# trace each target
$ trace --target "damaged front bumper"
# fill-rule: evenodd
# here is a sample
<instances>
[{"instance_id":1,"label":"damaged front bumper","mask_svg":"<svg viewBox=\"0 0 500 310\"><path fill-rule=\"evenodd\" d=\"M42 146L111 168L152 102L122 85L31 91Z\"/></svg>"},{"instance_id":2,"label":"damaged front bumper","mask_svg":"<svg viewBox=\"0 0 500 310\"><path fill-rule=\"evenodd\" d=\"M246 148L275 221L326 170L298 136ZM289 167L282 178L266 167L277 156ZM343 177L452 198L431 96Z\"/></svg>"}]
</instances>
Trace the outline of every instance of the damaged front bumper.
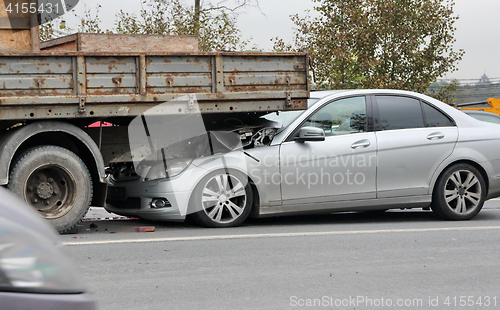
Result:
<instances>
[{"instance_id":1,"label":"damaged front bumper","mask_svg":"<svg viewBox=\"0 0 500 310\"><path fill-rule=\"evenodd\" d=\"M109 212L115 213L124 216L137 217L149 220L154 220L183 221L186 217L187 210L192 190L189 180L191 173L185 172L175 179L164 179L148 181L142 181L122 182L109 185L107 202L104 208Z\"/></svg>"}]
</instances>

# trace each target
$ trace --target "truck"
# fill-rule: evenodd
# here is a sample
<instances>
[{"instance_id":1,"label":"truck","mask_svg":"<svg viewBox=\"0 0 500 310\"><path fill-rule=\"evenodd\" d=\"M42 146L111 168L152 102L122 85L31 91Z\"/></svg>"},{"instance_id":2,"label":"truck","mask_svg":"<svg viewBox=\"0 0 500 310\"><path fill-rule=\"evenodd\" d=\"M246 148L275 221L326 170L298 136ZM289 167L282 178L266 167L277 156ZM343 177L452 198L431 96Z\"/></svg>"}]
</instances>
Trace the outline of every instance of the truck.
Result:
<instances>
[{"instance_id":1,"label":"truck","mask_svg":"<svg viewBox=\"0 0 500 310\"><path fill-rule=\"evenodd\" d=\"M304 53L230 52L206 52L183 50L178 38L165 36L115 35L106 34L96 35L77 34L72 36L38 44L27 44L23 46L39 46L40 51L24 51L2 48L0 42L0 183L21 197L51 223L61 233L73 232L91 206L104 206L107 193L107 169L114 164L131 162L127 127L131 120L161 103L168 102L162 112L168 116L182 115L190 110L190 103L171 101L182 96L196 95L200 113L207 124L220 124L229 119L233 122L244 123L269 112L306 109L309 95L308 56ZM108 122L111 126L89 126L97 122Z\"/></svg>"},{"instance_id":2,"label":"truck","mask_svg":"<svg viewBox=\"0 0 500 310\"><path fill-rule=\"evenodd\" d=\"M458 108L464 110L480 111L489 112L499 115L500 115L500 98L490 98L485 101L478 102L466 103L458 104Z\"/></svg>"}]
</instances>

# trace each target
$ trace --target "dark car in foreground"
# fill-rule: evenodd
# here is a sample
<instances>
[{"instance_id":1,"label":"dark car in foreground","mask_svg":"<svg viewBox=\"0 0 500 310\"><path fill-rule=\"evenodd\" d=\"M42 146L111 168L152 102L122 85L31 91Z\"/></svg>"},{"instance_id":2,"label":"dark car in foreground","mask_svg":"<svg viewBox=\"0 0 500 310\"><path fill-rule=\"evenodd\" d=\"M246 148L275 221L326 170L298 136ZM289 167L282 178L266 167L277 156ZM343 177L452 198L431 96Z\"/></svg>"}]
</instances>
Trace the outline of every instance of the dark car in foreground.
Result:
<instances>
[{"instance_id":1,"label":"dark car in foreground","mask_svg":"<svg viewBox=\"0 0 500 310\"><path fill-rule=\"evenodd\" d=\"M500 195L500 126L471 118L460 111L431 97L411 92L392 90L344 90L311 93L311 101L316 101L308 110L274 113L261 117L275 126L255 128L254 134L238 134L243 139L256 139L253 143L243 143L238 147L226 142L219 134L209 133L209 138L190 140L191 152L183 151L187 156L175 156L168 162L172 149L163 152L163 161L137 164L143 173L132 176L132 169L122 169L113 174L107 210L119 214L154 220L183 220L190 216L203 225L211 227L225 227L239 225L249 216L259 217L311 213L380 210L395 208L431 208L438 217L449 220L469 220L478 214L486 200ZM217 150L216 143L227 146L225 152ZM212 151L203 153L195 152L207 148ZM163 133L174 131L166 128Z\"/></svg>"},{"instance_id":2,"label":"dark car in foreground","mask_svg":"<svg viewBox=\"0 0 500 310\"><path fill-rule=\"evenodd\" d=\"M22 201L5 188L0 188L0 310L57 310L61 309L82 310L96 310L96 304L86 287L82 282L82 276L77 270L76 266L64 252L57 233L50 225Z\"/></svg>"}]
</instances>

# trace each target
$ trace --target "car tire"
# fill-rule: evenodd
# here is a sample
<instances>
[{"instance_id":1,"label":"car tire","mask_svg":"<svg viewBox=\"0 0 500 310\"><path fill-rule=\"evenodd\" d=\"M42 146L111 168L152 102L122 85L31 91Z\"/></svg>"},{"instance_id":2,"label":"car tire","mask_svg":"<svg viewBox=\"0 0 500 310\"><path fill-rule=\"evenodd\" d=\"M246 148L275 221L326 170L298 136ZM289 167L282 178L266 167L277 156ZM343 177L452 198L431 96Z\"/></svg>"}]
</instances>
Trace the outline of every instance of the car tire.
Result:
<instances>
[{"instance_id":1,"label":"car tire","mask_svg":"<svg viewBox=\"0 0 500 310\"><path fill-rule=\"evenodd\" d=\"M85 164L76 154L64 148L56 146L40 146L29 149L16 159L11 173L8 188L22 198L45 218L61 233L66 233L72 230L83 218L89 209L92 198L92 181L91 176Z\"/></svg>"},{"instance_id":2,"label":"car tire","mask_svg":"<svg viewBox=\"0 0 500 310\"><path fill-rule=\"evenodd\" d=\"M190 200L190 206L191 218L197 223L203 226L217 228L238 226L243 223L250 213L253 202L253 193L247 176L237 171L232 171L218 170L207 175L198 183L194 190Z\"/></svg>"},{"instance_id":3,"label":"car tire","mask_svg":"<svg viewBox=\"0 0 500 310\"><path fill-rule=\"evenodd\" d=\"M484 203L486 195L486 183L481 173L476 168L471 165L463 163L451 166L444 171L437 180L433 193L431 208L438 217L448 220L469 220L476 216L480 211Z\"/></svg>"}]
</instances>

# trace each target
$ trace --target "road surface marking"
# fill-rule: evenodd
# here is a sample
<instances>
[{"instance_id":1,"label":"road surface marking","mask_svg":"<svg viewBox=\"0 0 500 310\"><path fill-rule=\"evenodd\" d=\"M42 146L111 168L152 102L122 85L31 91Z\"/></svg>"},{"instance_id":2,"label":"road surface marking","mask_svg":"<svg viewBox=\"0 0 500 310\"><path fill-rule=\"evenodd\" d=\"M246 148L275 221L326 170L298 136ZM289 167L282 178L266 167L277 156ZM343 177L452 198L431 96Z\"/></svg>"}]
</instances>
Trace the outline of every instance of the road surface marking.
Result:
<instances>
[{"instance_id":1,"label":"road surface marking","mask_svg":"<svg viewBox=\"0 0 500 310\"><path fill-rule=\"evenodd\" d=\"M199 236L183 237L150 238L148 239L133 239L111 240L87 241L77 241L63 242L63 244L68 246L85 245L114 244L137 243L163 242L186 241L216 240L239 239L273 238L282 237L297 237L318 236L341 235L367 234L388 233L428 232L447 231L469 231L492 230L500 230L500 226L481 226L479 227L459 227L437 228L396 229L374 230L342 231L310 232L284 233L252 234L224 235Z\"/></svg>"}]
</instances>

